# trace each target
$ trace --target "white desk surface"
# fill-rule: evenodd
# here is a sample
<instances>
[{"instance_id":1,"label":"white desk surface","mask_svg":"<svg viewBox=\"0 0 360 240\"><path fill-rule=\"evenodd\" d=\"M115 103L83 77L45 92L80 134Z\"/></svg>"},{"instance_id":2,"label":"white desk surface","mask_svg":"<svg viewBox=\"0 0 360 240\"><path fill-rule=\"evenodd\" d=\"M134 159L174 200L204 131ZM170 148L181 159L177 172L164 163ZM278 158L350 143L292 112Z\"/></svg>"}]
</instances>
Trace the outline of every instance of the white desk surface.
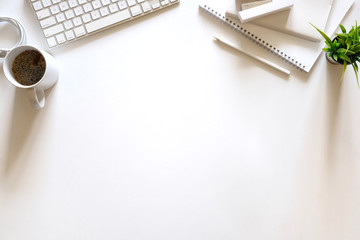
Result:
<instances>
[{"instance_id":1,"label":"white desk surface","mask_svg":"<svg viewBox=\"0 0 360 240\"><path fill-rule=\"evenodd\" d=\"M290 79L278 72L213 41L211 36L218 31L220 25L199 10L197 1L183 0L178 6L134 22L113 28L75 43L51 51L61 66L61 73L58 83L48 94L46 107L40 111L32 110L24 92L15 89L4 77L0 59L0 240L103 239L150 239L209 240L213 239L272 240L358 240L360 236L360 91L351 68L346 72L343 82L339 83L342 67L328 64L321 56L310 73L300 72L273 55L263 55L292 71ZM45 43L27 1L2 0L0 14L16 18L25 25L30 43L45 49ZM343 23L348 26L359 20L360 1L356 1Z\"/></svg>"}]
</instances>

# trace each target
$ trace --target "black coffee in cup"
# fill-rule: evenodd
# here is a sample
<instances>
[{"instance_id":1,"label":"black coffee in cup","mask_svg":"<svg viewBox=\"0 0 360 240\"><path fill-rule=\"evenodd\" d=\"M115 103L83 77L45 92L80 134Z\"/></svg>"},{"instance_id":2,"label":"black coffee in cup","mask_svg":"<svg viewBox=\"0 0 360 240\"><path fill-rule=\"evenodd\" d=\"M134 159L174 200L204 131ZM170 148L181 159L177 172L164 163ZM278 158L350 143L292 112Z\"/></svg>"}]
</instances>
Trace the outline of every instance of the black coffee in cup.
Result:
<instances>
[{"instance_id":1,"label":"black coffee in cup","mask_svg":"<svg viewBox=\"0 0 360 240\"><path fill-rule=\"evenodd\" d=\"M42 54L35 50L26 50L15 57L15 58L12 64L12 73L17 82L21 83L20 84L29 86L34 84L41 80L45 72L46 67L46 63L44 58Z\"/></svg>"}]
</instances>

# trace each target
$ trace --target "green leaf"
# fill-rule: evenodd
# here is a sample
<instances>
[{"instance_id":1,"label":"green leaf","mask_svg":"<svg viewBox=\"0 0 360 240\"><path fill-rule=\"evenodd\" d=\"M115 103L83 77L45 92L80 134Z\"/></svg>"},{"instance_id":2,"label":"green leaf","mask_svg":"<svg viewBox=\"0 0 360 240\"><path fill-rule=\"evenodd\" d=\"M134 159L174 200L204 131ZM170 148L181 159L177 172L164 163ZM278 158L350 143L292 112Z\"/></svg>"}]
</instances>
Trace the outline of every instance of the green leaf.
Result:
<instances>
[{"instance_id":1,"label":"green leaf","mask_svg":"<svg viewBox=\"0 0 360 240\"><path fill-rule=\"evenodd\" d=\"M332 45L326 41L325 40L326 45L330 48L332 47Z\"/></svg>"},{"instance_id":2,"label":"green leaf","mask_svg":"<svg viewBox=\"0 0 360 240\"><path fill-rule=\"evenodd\" d=\"M322 36L330 45L331 46L333 46L332 40L323 32L312 24L310 23Z\"/></svg>"},{"instance_id":3,"label":"green leaf","mask_svg":"<svg viewBox=\"0 0 360 240\"><path fill-rule=\"evenodd\" d=\"M346 45L348 50L351 46L351 43L347 42Z\"/></svg>"},{"instance_id":4,"label":"green leaf","mask_svg":"<svg viewBox=\"0 0 360 240\"><path fill-rule=\"evenodd\" d=\"M348 38L349 35L346 33L338 33L340 34L336 33L335 35L342 38L346 38L344 39Z\"/></svg>"},{"instance_id":5,"label":"green leaf","mask_svg":"<svg viewBox=\"0 0 360 240\"><path fill-rule=\"evenodd\" d=\"M341 48L337 50L337 53L341 53L347 55L353 55L356 53L348 49Z\"/></svg>"},{"instance_id":6,"label":"green leaf","mask_svg":"<svg viewBox=\"0 0 360 240\"><path fill-rule=\"evenodd\" d=\"M345 53L349 50L344 48L339 48L338 50L337 48L337 53Z\"/></svg>"},{"instance_id":7,"label":"green leaf","mask_svg":"<svg viewBox=\"0 0 360 240\"><path fill-rule=\"evenodd\" d=\"M346 30L344 26L340 24L339 25L343 33L346 33Z\"/></svg>"},{"instance_id":8,"label":"green leaf","mask_svg":"<svg viewBox=\"0 0 360 240\"><path fill-rule=\"evenodd\" d=\"M333 54L332 56L335 61L338 61L338 57L337 54Z\"/></svg>"},{"instance_id":9,"label":"green leaf","mask_svg":"<svg viewBox=\"0 0 360 240\"><path fill-rule=\"evenodd\" d=\"M343 60L344 60L344 65L345 63L346 62L351 63L351 62L350 58L345 54L342 53L338 54L338 57Z\"/></svg>"},{"instance_id":10,"label":"green leaf","mask_svg":"<svg viewBox=\"0 0 360 240\"><path fill-rule=\"evenodd\" d=\"M339 42L335 39L333 42L332 47L335 48L339 48L342 44L345 45L345 43L342 39L341 41L343 42Z\"/></svg>"},{"instance_id":11,"label":"green leaf","mask_svg":"<svg viewBox=\"0 0 360 240\"><path fill-rule=\"evenodd\" d=\"M360 52L360 44L355 45L351 46L349 50L350 50L356 54Z\"/></svg>"},{"instance_id":12,"label":"green leaf","mask_svg":"<svg viewBox=\"0 0 360 240\"><path fill-rule=\"evenodd\" d=\"M355 67L356 72L358 72L358 66L356 62L354 62L353 65L354 69Z\"/></svg>"}]
</instances>

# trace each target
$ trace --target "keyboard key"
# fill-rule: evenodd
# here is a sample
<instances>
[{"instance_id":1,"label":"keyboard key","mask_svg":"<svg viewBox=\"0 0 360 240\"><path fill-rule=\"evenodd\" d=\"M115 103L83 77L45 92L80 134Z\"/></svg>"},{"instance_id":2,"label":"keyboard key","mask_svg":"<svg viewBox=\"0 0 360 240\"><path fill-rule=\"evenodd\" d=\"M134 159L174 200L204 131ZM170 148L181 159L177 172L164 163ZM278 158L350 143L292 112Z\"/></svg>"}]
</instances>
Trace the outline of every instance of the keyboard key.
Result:
<instances>
[{"instance_id":1,"label":"keyboard key","mask_svg":"<svg viewBox=\"0 0 360 240\"><path fill-rule=\"evenodd\" d=\"M73 22L71 20L67 20L69 21L66 21L63 23L66 30L68 30L72 28L73 28Z\"/></svg>"},{"instance_id":2,"label":"keyboard key","mask_svg":"<svg viewBox=\"0 0 360 240\"><path fill-rule=\"evenodd\" d=\"M75 36L73 30L68 30L70 31L66 31L65 34L67 40L69 41L75 39Z\"/></svg>"},{"instance_id":3,"label":"keyboard key","mask_svg":"<svg viewBox=\"0 0 360 240\"><path fill-rule=\"evenodd\" d=\"M135 5L136 4L136 0L127 0L127 2L129 6L130 7Z\"/></svg>"},{"instance_id":4,"label":"keyboard key","mask_svg":"<svg viewBox=\"0 0 360 240\"><path fill-rule=\"evenodd\" d=\"M158 3L156 3L151 6L153 7L151 8L156 9L160 7L160 4Z\"/></svg>"},{"instance_id":5,"label":"keyboard key","mask_svg":"<svg viewBox=\"0 0 360 240\"><path fill-rule=\"evenodd\" d=\"M110 0L101 0L103 6L109 5L111 3Z\"/></svg>"},{"instance_id":6,"label":"keyboard key","mask_svg":"<svg viewBox=\"0 0 360 240\"><path fill-rule=\"evenodd\" d=\"M141 9L139 5L137 5L130 8L130 10L133 17L134 15L134 17L138 15L142 14L142 13Z\"/></svg>"},{"instance_id":7,"label":"keyboard key","mask_svg":"<svg viewBox=\"0 0 360 240\"><path fill-rule=\"evenodd\" d=\"M100 9L101 16L106 16L110 14L108 13L110 13L108 8L106 7L104 7Z\"/></svg>"},{"instance_id":8,"label":"keyboard key","mask_svg":"<svg viewBox=\"0 0 360 240\"><path fill-rule=\"evenodd\" d=\"M74 30L76 37L78 37L82 36L86 34L85 28L82 26L75 28Z\"/></svg>"},{"instance_id":9,"label":"keyboard key","mask_svg":"<svg viewBox=\"0 0 360 240\"><path fill-rule=\"evenodd\" d=\"M57 43L54 37L49 37L51 38L47 38L47 42L49 47L53 47L57 45Z\"/></svg>"},{"instance_id":10,"label":"keyboard key","mask_svg":"<svg viewBox=\"0 0 360 240\"><path fill-rule=\"evenodd\" d=\"M36 1L38 2L34 2L33 5L35 11L37 11L43 8L43 7L40 1Z\"/></svg>"},{"instance_id":11,"label":"keyboard key","mask_svg":"<svg viewBox=\"0 0 360 240\"><path fill-rule=\"evenodd\" d=\"M140 5L142 6L144 13L145 13L149 11L151 11L151 7L149 3L150 2L145 2Z\"/></svg>"},{"instance_id":12,"label":"keyboard key","mask_svg":"<svg viewBox=\"0 0 360 240\"><path fill-rule=\"evenodd\" d=\"M100 18L100 12L98 10L94 10L96 11L91 12L92 19L96 20L96 19Z\"/></svg>"},{"instance_id":13,"label":"keyboard key","mask_svg":"<svg viewBox=\"0 0 360 240\"><path fill-rule=\"evenodd\" d=\"M76 16L79 16L83 14L84 12L82 7L81 6L77 6L79 7L74 8L74 12Z\"/></svg>"},{"instance_id":14,"label":"keyboard key","mask_svg":"<svg viewBox=\"0 0 360 240\"><path fill-rule=\"evenodd\" d=\"M83 4L87 2L87 0L78 0L79 4Z\"/></svg>"},{"instance_id":15,"label":"keyboard key","mask_svg":"<svg viewBox=\"0 0 360 240\"><path fill-rule=\"evenodd\" d=\"M57 34L65 30L64 29L64 28L62 24L58 24L58 25L53 26L44 30L44 33L45 37L49 37L53 35Z\"/></svg>"},{"instance_id":16,"label":"keyboard key","mask_svg":"<svg viewBox=\"0 0 360 240\"><path fill-rule=\"evenodd\" d=\"M113 14L97 20L89 23L85 25L88 33L94 32L95 31L106 27L126 20L130 18L131 16L128 10L122 10L124 11L117 12Z\"/></svg>"},{"instance_id":17,"label":"keyboard key","mask_svg":"<svg viewBox=\"0 0 360 240\"><path fill-rule=\"evenodd\" d=\"M38 19L40 20L50 16L50 12L49 9L43 9L41 10L36 12Z\"/></svg>"},{"instance_id":18,"label":"keyboard key","mask_svg":"<svg viewBox=\"0 0 360 240\"><path fill-rule=\"evenodd\" d=\"M55 17L53 16L50 17L45 19L41 21L40 20L40 24L42 28L46 28L51 26L57 23Z\"/></svg>"},{"instance_id":19,"label":"keyboard key","mask_svg":"<svg viewBox=\"0 0 360 240\"><path fill-rule=\"evenodd\" d=\"M65 21L66 19L64 13L60 13L56 15L56 18L59 23Z\"/></svg>"},{"instance_id":20,"label":"keyboard key","mask_svg":"<svg viewBox=\"0 0 360 240\"><path fill-rule=\"evenodd\" d=\"M59 44L61 44L65 42L66 42L65 36L62 32L61 34L56 35L56 39Z\"/></svg>"},{"instance_id":21,"label":"keyboard key","mask_svg":"<svg viewBox=\"0 0 360 240\"><path fill-rule=\"evenodd\" d=\"M74 11L71 9L67 11L66 10L65 15L67 19L71 19L71 18L75 17Z\"/></svg>"},{"instance_id":22,"label":"keyboard key","mask_svg":"<svg viewBox=\"0 0 360 240\"><path fill-rule=\"evenodd\" d=\"M164 0L162 1L161 2L162 7L163 6L169 4L169 1L168 0Z\"/></svg>"},{"instance_id":23,"label":"keyboard key","mask_svg":"<svg viewBox=\"0 0 360 240\"><path fill-rule=\"evenodd\" d=\"M91 4L89 3L85 3L87 4L83 5L84 11L87 12L91 12L93 9Z\"/></svg>"},{"instance_id":24,"label":"keyboard key","mask_svg":"<svg viewBox=\"0 0 360 240\"><path fill-rule=\"evenodd\" d=\"M126 7L127 9L127 5L125 1L126 0L122 0L118 2L119 8L121 10L125 9Z\"/></svg>"},{"instance_id":25,"label":"keyboard key","mask_svg":"<svg viewBox=\"0 0 360 240\"><path fill-rule=\"evenodd\" d=\"M90 22L91 21L91 17L89 13L82 15L82 19L84 23Z\"/></svg>"},{"instance_id":26,"label":"keyboard key","mask_svg":"<svg viewBox=\"0 0 360 240\"><path fill-rule=\"evenodd\" d=\"M43 5L44 7L48 7L52 4L51 1L52 0L42 0Z\"/></svg>"},{"instance_id":27,"label":"keyboard key","mask_svg":"<svg viewBox=\"0 0 360 240\"><path fill-rule=\"evenodd\" d=\"M113 13L119 10L117 4L111 4L109 7L111 13Z\"/></svg>"},{"instance_id":28,"label":"keyboard key","mask_svg":"<svg viewBox=\"0 0 360 240\"><path fill-rule=\"evenodd\" d=\"M77 6L78 4L77 0L69 0L68 3L70 8L73 8Z\"/></svg>"},{"instance_id":29,"label":"keyboard key","mask_svg":"<svg viewBox=\"0 0 360 240\"><path fill-rule=\"evenodd\" d=\"M65 10L69 9L69 6L67 2L61 2L59 5L59 6L61 10L61 11L65 11Z\"/></svg>"},{"instance_id":30,"label":"keyboard key","mask_svg":"<svg viewBox=\"0 0 360 240\"><path fill-rule=\"evenodd\" d=\"M97 9L101 7L101 4L99 0L96 0L92 2L92 5L94 9Z\"/></svg>"},{"instance_id":31,"label":"keyboard key","mask_svg":"<svg viewBox=\"0 0 360 240\"><path fill-rule=\"evenodd\" d=\"M73 19L74 26L78 26L82 25L82 21L80 17L77 17Z\"/></svg>"},{"instance_id":32,"label":"keyboard key","mask_svg":"<svg viewBox=\"0 0 360 240\"><path fill-rule=\"evenodd\" d=\"M51 6L50 9L51 13L55 15L56 14L60 12L59 6L57 5L53 5L55 6Z\"/></svg>"}]
</instances>

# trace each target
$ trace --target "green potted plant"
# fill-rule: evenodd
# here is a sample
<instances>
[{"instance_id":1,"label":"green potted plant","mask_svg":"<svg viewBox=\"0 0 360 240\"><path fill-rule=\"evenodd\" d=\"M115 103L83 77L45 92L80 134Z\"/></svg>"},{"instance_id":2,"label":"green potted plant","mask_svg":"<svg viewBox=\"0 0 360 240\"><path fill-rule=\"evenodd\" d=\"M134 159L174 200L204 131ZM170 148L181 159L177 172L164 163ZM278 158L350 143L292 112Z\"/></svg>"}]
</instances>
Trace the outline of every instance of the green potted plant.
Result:
<instances>
[{"instance_id":1,"label":"green potted plant","mask_svg":"<svg viewBox=\"0 0 360 240\"><path fill-rule=\"evenodd\" d=\"M357 26L356 22L356 26L352 26L348 33L344 26L340 24L341 33L336 33L333 40L323 32L312 24L311 24L322 36L325 40L327 47L322 49L326 54L327 57L330 62L341 64L343 65L342 75L340 80L342 80L346 69L348 65L352 65L354 71L356 76L358 86L359 86L358 73L358 67L357 62L360 62L360 26Z\"/></svg>"}]
</instances>

